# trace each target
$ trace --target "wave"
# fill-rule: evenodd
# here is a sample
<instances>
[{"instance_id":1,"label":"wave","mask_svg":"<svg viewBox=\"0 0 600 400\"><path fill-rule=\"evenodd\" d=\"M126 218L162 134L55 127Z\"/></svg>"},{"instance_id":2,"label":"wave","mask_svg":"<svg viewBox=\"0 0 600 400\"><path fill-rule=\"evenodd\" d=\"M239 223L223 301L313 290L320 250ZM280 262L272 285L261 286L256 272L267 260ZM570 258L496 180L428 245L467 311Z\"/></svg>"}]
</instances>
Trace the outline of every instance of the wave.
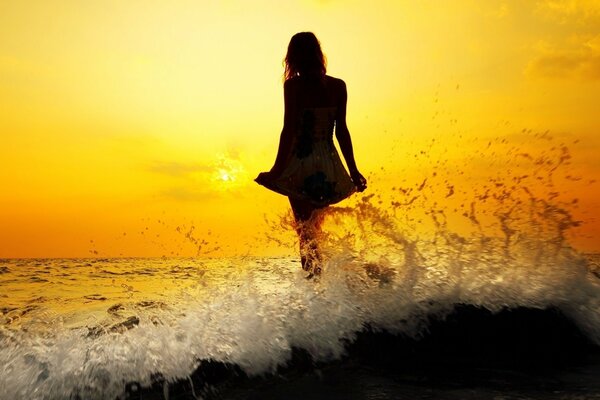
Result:
<instances>
[{"instance_id":1,"label":"wave","mask_svg":"<svg viewBox=\"0 0 600 400\"><path fill-rule=\"evenodd\" d=\"M135 382L136 387L150 387L157 382L188 382L191 376L210 375L206 361L235 366L234 370L249 376L276 373L293 359L296 349L301 349L314 364L343 359L352 347L360 349L360 343L376 352L382 336L370 336L364 332L387 332L414 343L420 339L430 354L436 350L435 342L427 341L427 332L447 325L446 341L465 335L485 349L503 348L498 334L474 333L473 329L492 314L497 315L486 323L502 322L502 314L510 310L509 323L496 325L504 332L530 332L527 341L517 335L503 345L505 349L511 346L529 346L539 341L549 355L565 350L597 344L600 331L600 292L596 277L585 272L583 259L575 259L579 264L565 266L563 274L535 274L525 282L510 272L484 284L488 277L475 270L463 271L462 279L451 280L439 270L428 268L412 273L412 281L405 274L386 272L390 265L373 264L345 258L335 260L338 264L335 270L332 263L319 282L306 281L295 260L258 258L244 261L247 268L239 270L240 261L222 260L214 268L233 267L227 283L206 288L202 299L181 297L177 303L160 309L137 307L135 317L123 315L122 323L106 326L85 326L69 329L50 317L45 330L2 330L0 338L3 345L0 351L0 398L117 398ZM534 322L535 312L517 313L524 308L535 310L552 309L542 314L542 322ZM462 308L457 319L452 317L456 304L472 305L473 309ZM572 328L565 328L566 320L572 321Z\"/></svg>"}]
</instances>

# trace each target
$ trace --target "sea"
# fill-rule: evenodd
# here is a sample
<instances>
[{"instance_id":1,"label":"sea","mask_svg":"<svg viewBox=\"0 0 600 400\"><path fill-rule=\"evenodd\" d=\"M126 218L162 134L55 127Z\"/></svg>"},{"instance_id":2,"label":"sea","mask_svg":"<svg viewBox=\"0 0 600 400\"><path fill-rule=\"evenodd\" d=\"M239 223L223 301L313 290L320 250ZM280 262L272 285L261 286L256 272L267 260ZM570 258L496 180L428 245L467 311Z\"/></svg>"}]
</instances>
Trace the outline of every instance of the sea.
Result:
<instances>
[{"instance_id":1,"label":"sea","mask_svg":"<svg viewBox=\"0 0 600 400\"><path fill-rule=\"evenodd\" d=\"M596 354L600 340L600 255L583 255L569 250L551 254L530 254L524 259L498 259L485 254L470 260L460 253L449 255L391 255L378 263L346 255L327 260L322 276L308 280L296 257L64 259L9 259L0 262L0 399L246 398L600 398L600 359L580 360L581 356ZM551 377L538 377L539 369L547 373L548 357L561 361L551 369ZM370 362L371 353L384 352L391 351L387 358ZM426 345L433 325L437 326L437 338ZM534 362L525 373L520 370L524 361ZM507 349L508 361L493 348ZM513 330L519 334L495 334L496 330ZM531 387L531 374L543 387ZM426 364L415 361L421 351ZM571 376L566 383L555 375ZM326 384L328 375L335 377L333 384ZM473 359L465 365L462 354ZM348 393L348 384L357 390ZM475 377L487 370L485 377ZM477 328L482 323L488 330Z\"/></svg>"}]
</instances>

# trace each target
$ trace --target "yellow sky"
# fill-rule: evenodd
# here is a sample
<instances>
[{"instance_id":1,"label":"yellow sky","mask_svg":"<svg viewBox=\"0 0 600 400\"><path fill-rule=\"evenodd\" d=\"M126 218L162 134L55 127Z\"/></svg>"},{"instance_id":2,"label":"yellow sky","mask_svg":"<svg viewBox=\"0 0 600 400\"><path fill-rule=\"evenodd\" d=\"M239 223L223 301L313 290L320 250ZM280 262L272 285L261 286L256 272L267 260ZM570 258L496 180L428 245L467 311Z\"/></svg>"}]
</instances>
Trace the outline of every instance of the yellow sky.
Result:
<instances>
[{"instance_id":1,"label":"yellow sky","mask_svg":"<svg viewBox=\"0 0 600 400\"><path fill-rule=\"evenodd\" d=\"M435 138L437 159L470 160L463 168L483 182L496 172L478 169L473 154L492 139L507 138L524 150L545 151L533 134L549 131L557 145L567 143L573 157L568 192L579 200L576 217L585 221L573 243L586 251L600 251L600 221L596 220L600 201L598 152L600 148L600 1L378 1L177 1L111 1L85 2L75 1L0 2L0 257L127 256L193 255L197 250L184 235L194 225L192 237L206 239L205 249L222 248L212 254L254 252L256 232L264 229L263 214L278 215L287 210L287 200L251 182L257 173L272 166L283 117L281 65L290 36L305 29L317 33L329 61L328 72L345 80L349 89L348 120L360 169L374 176L369 191L387 193L398 177L419 183L423 178L409 157ZM480 158L498 157L500 164L509 158L483 152Z\"/></svg>"}]
</instances>

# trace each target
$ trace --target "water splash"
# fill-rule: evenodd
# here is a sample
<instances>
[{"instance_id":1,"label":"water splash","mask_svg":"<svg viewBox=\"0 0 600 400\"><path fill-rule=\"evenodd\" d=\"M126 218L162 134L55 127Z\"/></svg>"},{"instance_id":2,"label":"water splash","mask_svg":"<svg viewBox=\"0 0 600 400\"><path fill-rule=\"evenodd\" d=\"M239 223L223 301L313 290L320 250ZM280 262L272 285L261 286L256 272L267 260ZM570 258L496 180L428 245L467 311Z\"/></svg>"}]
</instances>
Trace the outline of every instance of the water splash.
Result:
<instances>
[{"instance_id":1,"label":"water splash","mask_svg":"<svg viewBox=\"0 0 600 400\"><path fill-rule=\"evenodd\" d=\"M11 297L0 297L0 398L114 398L124 392L127 381L149 386L158 375L167 382L185 378L205 359L233 363L251 375L272 371L290 359L293 346L304 349L316 360L331 360L344 354L344 341L351 341L365 325L417 337L425 332L430 315L444 316L458 303L476 305L494 311L512 307L557 307L572 319L594 340L600 344L600 287L597 264L570 246L569 233L580 225L572 213L579 203L560 190L564 178L574 183L567 146L554 146L544 133L538 139L550 143L550 148L541 147L537 153L497 139L489 148L513 156L512 165L483 179L448 161L433 145L418 153L426 166L416 175L391 183L392 191L358 196L345 207L331 207L323 211L324 226L318 238L324 261L324 274L316 281L306 281L296 258L277 258L46 260L5 260L0 264L0 288ZM288 214L269 223L270 237L296 248ZM387 179L387 171L370 176L372 181ZM189 236L193 245L200 246L192 230ZM482 163L475 153L467 163ZM489 156L490 165L498 160Z\"/></svg>"}]
</instances>

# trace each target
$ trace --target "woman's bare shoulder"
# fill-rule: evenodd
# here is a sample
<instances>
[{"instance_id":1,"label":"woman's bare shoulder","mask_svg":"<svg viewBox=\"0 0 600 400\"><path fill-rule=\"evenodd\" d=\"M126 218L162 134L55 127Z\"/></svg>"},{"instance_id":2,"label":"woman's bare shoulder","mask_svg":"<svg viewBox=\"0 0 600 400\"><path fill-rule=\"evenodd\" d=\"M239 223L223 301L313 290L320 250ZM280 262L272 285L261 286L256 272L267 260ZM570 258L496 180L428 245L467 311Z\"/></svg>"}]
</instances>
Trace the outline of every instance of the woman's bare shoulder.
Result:
<instances>
[{"instance_id":1,"label":"woman's bare shoulder","mask_svg":"<svg viewBox=\"0 0 600 400\"><path fill-rule=\"evenodd\" d=\"M328 83L333 90L338 93L347 91L346 90L346 85L344 81L342 79L326 75L326 79Z\"/></svg>"},{"instance_id":2,"label":"woman's bare shoulder","mask_svg":"<svg viewBox=\"0 0 600 400\"><path fill-rule=\"evenodd\" d=\"M334 85L341 86L345 86L345 82L340 78L335 77L328 75L325 76L325 77L328 82Z\"/></svg>"},{"instance_id":3,"label":"woman's bare shoulder","mask_svg":"<svg viewBox=\"0 0 600 400\"><path fill-rule=\"evenodd\" d=\"M294 89L298 87L299 83L299 78L295 77L293 77L284 81L284 88L289 89Z\"/></svg>"}]
</instances>

